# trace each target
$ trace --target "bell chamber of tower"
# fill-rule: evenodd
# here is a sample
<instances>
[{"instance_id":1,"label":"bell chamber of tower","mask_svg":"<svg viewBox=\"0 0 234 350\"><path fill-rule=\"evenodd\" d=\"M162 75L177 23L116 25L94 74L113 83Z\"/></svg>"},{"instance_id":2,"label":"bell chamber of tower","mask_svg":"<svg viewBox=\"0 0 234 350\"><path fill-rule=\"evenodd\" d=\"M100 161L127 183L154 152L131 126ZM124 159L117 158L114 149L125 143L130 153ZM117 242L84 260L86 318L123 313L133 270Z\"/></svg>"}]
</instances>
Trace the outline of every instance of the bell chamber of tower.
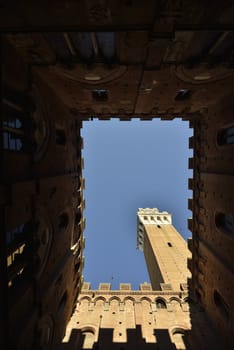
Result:
<instances>
[{"instance_id":1,"label":"bell chamber of tower","mask_svg":"<svg viewBox=\"0 0 234 350\"><path fill-rule=\"evenodd\" d=\"M140 208L137 213L137 247L144 252L145 259L153 290L160 290L164 288L177 291L182 289L182 286L187 284L187 279L191 277L191 274L187 267L187 259L191 257L191 254L184 239L175 228L172 224L172 215L165 211L160 212L156 207L152 209L148 208L144 209Z\"/></svg>"}]
</instances>

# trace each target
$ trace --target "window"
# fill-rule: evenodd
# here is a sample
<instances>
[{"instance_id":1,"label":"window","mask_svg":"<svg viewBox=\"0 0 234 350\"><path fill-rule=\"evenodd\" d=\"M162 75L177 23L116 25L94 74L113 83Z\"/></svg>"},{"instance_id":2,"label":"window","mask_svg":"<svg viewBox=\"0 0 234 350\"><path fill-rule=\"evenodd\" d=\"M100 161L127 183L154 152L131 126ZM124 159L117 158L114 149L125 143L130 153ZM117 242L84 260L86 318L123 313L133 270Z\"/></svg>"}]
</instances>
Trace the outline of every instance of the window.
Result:
<instances>
[{"instance_id":1,"label":"window","mask_svg":"<svg viewBox=\"0 0 234 350\"><path fill-rule=\"evenodd\" d=\"M8 279L8 286L10 287L17 280L18 280L20 275L22 275L26 268L29 263L29 259L30 257L28 253L29 237L30 227L30 223L26 223L28 224L23 224L6 233L7 255Z\"/></svg>"},{"instance_id":2,"label":"window","mask_svg":"<svg viewBox=\"0 0 234 350\"><path fill-rule=\"evenodd\" d=\"M113 32L96 32L96 35L98 46L102 55L106 62L112 63L115 61L116 49L116 42L115 33Z\"/></svg>"},{"instance_id":3,"label":"window","mask_svg":"<svg viewBox=\"0 0 234 350\"><path fill-rule=\"evenodd\" d=\"M175 100L180 101L182 101L190 98L191 95L191 91L187 89L180 89L177 94L175 98Z\"/></svg>"},{"instance_id":4,"label":"window","mask_svg":"<svg viewBox=\"0 0 234 350\"><path fill-rule=\"evenodd\" d=\"M156 301L156 305L157 309L166 309L166 303L161 299L157 299Z\"/></svg>"},{"instance_id":5,"label":"window","mask_svg":"<svg viewBox=\"0 0 234 350\"><path fill-rule=\"evenodd\" d=\"M92 96L94 100L99 101L107 101L108 99L108 94L107 90L103 89L94 89L96 90L92 90Z\"/></svg>"},{"instance_id":6,"label":"window","mask_svg":"<svg viewBox=\"0 0 234 350\"><path fill-rule=\"evenodd\" d=\"M216 227L222 231L223 232L227 234L232 234L233 230L233 215L228 213L229 214L223 213L217 213L215 216L215 221Z\"/></svg>"},{"instance_id":7,"label":"window","mask_svg":"<svg viewBox=\"0 0 234 350\"><path fill-rule=\"evenodd\" d=\"M19 241L22 236L23 238L23 234L25 226L24 224L21 225L12 230L7 232L6 235L6 242L8 246L13 242L15 241Z\"/></svg>"},{"instance_id":8,"label":"window","mask_svg":"<svg viewBox=\"0 0 234 350\"><path fill-rule=\"evenodd\" d=\"M234 126L228 128L226 128L219 131L217 135L217 141L218 145L222 146L223 145L234 144Z\"/></svg>"},{"instance_id":9,"label":"window","mask_svg":"<svg viewBox=\"0 0 234 350\"><path fill-rule=\"evenodd\" d=\"M9 150L13 151L22 152L28 153L33 150L33 145L25 131L25 126L19 118L15 118L13 117L11 118L5 119L3 123L3 147L5 150Z\"/></svg>"},{"instance_id":10,"label":"window","mask_svg":"<svg viewBox=\"0 0 234 350\"><path fill-rule=\"evenodd\" d=\"M56 142L58 145L65 146L66 142L66 138L65 131L61 129L56 129L55 138Z\"/></svg>"},{"instance_id":11,"label":"window","mask_svg":"<svg viewBox=\"0 0 234 350\"><path fill-rule=\"evenodd\" d=\"M14 133L13 135L9 132L4 131L3 134L3 148L7 150L21 151L22 147L22 143L20 139L21 138L14 137Z\"/></svg>"},{"instance_id":12,"label":"window","mask_svg":"<svg viewBox=\"0 0 234 350\"><path fill-rule=\"evenodd\" d=\"M20 105L22 102L20 98L16 100L19 105L7 98L4 97L2 111L3 109L3 120L2 124L3 130L3 149L12 151L29 153L34 150L33 143L32 135L34 128L33 120L29 117L28 112L24 111L25 107Z\"/></svg>"},{"instance_id":13,"label":"window","mask_svg":"<svg viewBox=\"0 0 234 350\"><path fill-rule=\"evenodd\" d=\"M58 225L59 229L66 229L68 225L69 219L67 214L65 213L63 213L59 215L58 220Z\"/></svg>"}]
</instances>

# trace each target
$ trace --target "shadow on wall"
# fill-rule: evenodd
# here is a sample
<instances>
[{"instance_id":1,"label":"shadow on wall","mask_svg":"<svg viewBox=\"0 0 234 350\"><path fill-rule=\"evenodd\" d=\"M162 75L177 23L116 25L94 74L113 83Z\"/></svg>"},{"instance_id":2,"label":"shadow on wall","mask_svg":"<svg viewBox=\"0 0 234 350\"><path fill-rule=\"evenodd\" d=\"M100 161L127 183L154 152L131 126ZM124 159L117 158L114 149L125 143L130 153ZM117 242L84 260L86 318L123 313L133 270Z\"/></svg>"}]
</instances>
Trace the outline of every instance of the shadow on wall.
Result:
<instances>
[{"instance_id":1,"label":"shadow on wall","mask_svg":"<svg viewBox=\"0 0 234 350\"><path fill-rule=\"evenodd\" d=\"M160 329L154 330L154 334L156 338L154 343L146 343L144 337L142 339L141 326L137 325L135 329L127 329L127 342L113 342L113 329L106 328L100 329L99 334L99 338L97 342L94 342L89 348L86 337L89 334L84 334L78 329L73 329L68 343L62 343L58 350L78 349L95 350L109 349L114 350L133 350L137 349L148 350L175 350L177 349L174 343L171 342L170 336L168 330L164 329Z\"/></svg>"}]
</instances>

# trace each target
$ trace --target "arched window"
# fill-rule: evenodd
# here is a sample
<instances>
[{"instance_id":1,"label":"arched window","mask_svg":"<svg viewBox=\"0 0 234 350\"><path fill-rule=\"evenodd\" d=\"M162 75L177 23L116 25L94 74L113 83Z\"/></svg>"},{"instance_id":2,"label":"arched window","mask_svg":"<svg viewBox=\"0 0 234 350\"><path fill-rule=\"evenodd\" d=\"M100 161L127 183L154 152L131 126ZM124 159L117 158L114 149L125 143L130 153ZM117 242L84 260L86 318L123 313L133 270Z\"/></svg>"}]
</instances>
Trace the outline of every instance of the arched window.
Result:
<instances>
[{"instance_id":1,"label":"arched window","mask_svg":"<svg viewBox=\"0 0 234 350\"><path fill-rule=\"evenodd\" d=\"M170 301L170 302L172 306L175 311L180 311L181 309L181 305L179 300L173 299L171 300Z\"/></svg>"},{"instance_id":2,"label":"arched window","mask_svg":"<svg viewBox=\"0 0 234 350\"><path fill-rule=\"evenodd\" d=\"M218 145L223 146L223 145L234 144L234 126L233 126L226 128L219 131L217 135L217 141Z\"/></svg>"},{"instance_id":3,"label":"arched window","mask_svg":"<svg viewBox=\"0 0 234 350\"><path fill-rule=\"evenodd\" d=\"M216 213L215 217L215 221L216 227L222 231L223 232L227 234L232 234L233 232L233 215L228 213L224 213L218 212L220 213Z\"/></svg>"},{"instance_id":4,"label":"arched window","mask_svg":"<svg viewBox=\"0 0 234 350\"><path fill-rule=\"evenodd\" d=\"M108 99L108 91L104 89L95 89L93 90L92 91L92 96L94 100L99 101L107 101Z\"/></svg>"},{"instance_id":5,"label":"arched window","mask_svg":"<svg viewBox=\"0 0 234 350\"><path fill-rule=\"evenodd\" d=\"M178 101L182 101L190 98L191 96L191 91L187 89L180 89L177 93L176 97L175 95L175 100Z\"/></svg>"},{"instance_id":6,"label":"arched window","mask_svg":"<svg viewBox=\"0 0 234 350\"><path fill-rule=\"evenodd\" d=\"M3 149L11 151L27 153L32 153L35 149L35 144L33 135L34 133L34 122L30 115L30 104L32 103L28 97L23 93L19 91L13 89L9 86L4 85L3 89L2 110L2 117L3 139Z\"/></svg>"},{"instance_id":7,"label":"arched window","mask_svg":"<svg viewBox=\"0 0 234 350\"><path fill-rule=\"evenodd\" d=\"M3 116L3 148L6 150L28 153L33 153L34 149L32 137L32 120L26 118L19 115L12 110L12 116L6 115Z\"/></svg>"},{"instance_id":8,"label":"arched window","mask_svg":"<svg viewBox=\"0 0 234 350\"><path fill-rule=\"evenodd\" d=\"M115 61L116 51L116 34L113 32L96 32L96 36L98 44L99 50L100 48L101 53L104 58L106 62L112 63Z\"/></svg>"},{"instance_id":9,"label":"arched window","mask_svg":"<svg viewBox=\"0 0 234 350\"><path fill-rule=\"evenodd\" d=\"M166 309L166 303L161 299L157 299L156 301L156 305L157 309Z\"/></svg>"}]
</instances>

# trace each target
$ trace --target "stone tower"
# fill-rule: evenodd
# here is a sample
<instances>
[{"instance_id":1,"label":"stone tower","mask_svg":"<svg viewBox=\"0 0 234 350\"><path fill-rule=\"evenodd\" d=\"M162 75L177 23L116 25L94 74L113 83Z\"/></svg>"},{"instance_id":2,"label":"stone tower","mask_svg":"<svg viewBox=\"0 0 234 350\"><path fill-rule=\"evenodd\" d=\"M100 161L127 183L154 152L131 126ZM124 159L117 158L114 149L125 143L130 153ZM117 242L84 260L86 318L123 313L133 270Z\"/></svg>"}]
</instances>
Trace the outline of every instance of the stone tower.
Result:
<instances>
[{"instance_id":1,"label":"stone tower","mask_svg":"<svg viewBox=\"0 0 234 350\"><path fill-rule=\"evenodd\" d=\"M139 207L137 214L137 244L139 249L143 250L153 290L181 290L181 285L187 283L187 279L190 277L190 273L187 267L187 260L191 254L188 249L185 241L172 224L172 215L165 211L161 212L156 208L151 209L149 208L143 209Z\"/></svg>"}]
</instances>

